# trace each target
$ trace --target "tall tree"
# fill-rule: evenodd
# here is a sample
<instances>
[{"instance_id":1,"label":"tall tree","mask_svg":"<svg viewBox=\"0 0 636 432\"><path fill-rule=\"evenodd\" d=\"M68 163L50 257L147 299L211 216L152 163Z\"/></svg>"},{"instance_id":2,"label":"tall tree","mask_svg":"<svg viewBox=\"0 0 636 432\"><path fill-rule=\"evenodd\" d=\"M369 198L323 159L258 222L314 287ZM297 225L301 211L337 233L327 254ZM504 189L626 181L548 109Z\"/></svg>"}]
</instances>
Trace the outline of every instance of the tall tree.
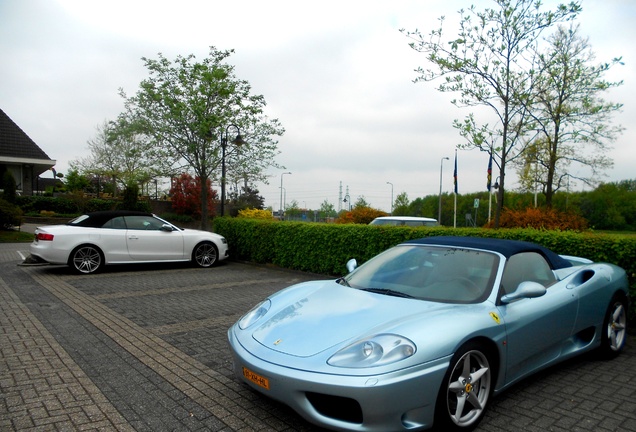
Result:
<instances>
[{"instance_id":1,"label":"tall tree","mask_svg":"<svg viewBox=\"0 0 636 432\"><path fill-rule=\"evenodd\" d=\"M393 207L393 215L399 216L405 216L409 215L409 207L410 203L407 192L403 192L398 194L394 202Z\"/></svg>"},{"instance_id":2,"label":"tall tree","mask_svg":"<svg viewBox=\"0 0 636 432\"><path fill-rule=\"evenodd\" d=\"M231 215L236 216L240 210L249 209L257 209L261 210L264 209L264 203L265 199L259 194L259 190L252 186L246 184L241 187L241 193L235 193L230 195L231 203Z\"/></svg>"},{"instance_id":3,"label":"tall tree","mask_svg":"<svg viewBox=\"0 0 636 432\"><path fill-rule=\"evenodd\" d=\"M331 202L330 204L326 198L322 203L321 202L319 213L320 211L320 217L323 218L335 217L337 214L335 207Z\"/></svg>"},{"instance_id":4,"label":"tall tree","mask_svg":"<svg viewBox=\"0 0 636 432\"><path fill-rule=\"evenodd\" d=\"M269 176L265 174L268 168L285 169L285 167L276 163L275 158L280 152L277 148L278 142L273 138L284 134L284 129L278 119L269 119L265 116L259 116L251 119L251 126L247 127L245 138L249 145L246 146L238 151L230 152L227 164L230 168L227 175L227 183L243 183L245 188L248 184L253 185L258 182L268 183Z\"/></svg>"},{"instance_id":5,"label":"tall tree","mask_svg":"<svg viewBox=\"0 0 636 432\"><path fill-rule=\"evenodd\" d=\"M88 177L79 173L76 169L70 169L67 174L64 181L65 185L67 191L80 191L88 189L90 187L91 183Z\"/></svg>"},{"instance_id":6,"label":"tall tree","mask_svg":"<svg viewBox=\"0 0 636 432\"><path fill-rule=\"evenodd\" d=\"M88 141L89 156L71 161L71 168L85 175L98 175L109 179L123 188L134 182L142 185L158 173L159 166L156 159L152 157L152 144L145 136L135 131L128 123L119 119L115 121L105 121L96 128L97 132L96 136Z\"/></svg>"},{"instance_id":7,"label":"tall tree","mask_svg":"<svg viewBox=\"0 0 636 432\"><path fill-rule=\"evenodd\" d=\"M370 207L370 204L368 203L363 195L360 196L359 195L353 207L356 208L365 208Z\"/></svg>"},{"instance_id":8,"label":"tall tree","mask_svg":"<svg viewBox=\"0 0 636 432\"><path fill-rule=\"evenodd\" d=\"M270 137L283 134L283 130L277 120L270 120L262 114L266 104L263 96L252 94L249 82L236 78L234 68L225 61L234 51L219 51L211 46L209 56L198 63L194 55L178 56L172 63L160 54L157 60L142 58L151 76L141 82L139 91L129 99L122 90L121 94L126 100L126 116L132 123L140 125L155 145L155 157L166 162L171 172L188 167L201 181L201 185L206 185L208 180L217 178L224 181L218 173L222 165L224 149L226 165L229 172L236 171L238 163L244 172L259 163L261 167L273 165L277 143ZM207 229L208 209L203 203L207 202L207 188L201 187L201 229ZM239 148L230 142L239 131L249 145ZM249 155L249 159L240 155Z\"/></svg>"},{"instance_id":9,"label":"tall tree","mask_svg":"<svg viewBox=\"0 0 636 432\"><path fill-rule=\"evenodd\" d=\"M622 108L622 104L607 102L601 96L608 90L622 85L622 81L612 83L603 78L613 65L621 63L620 57L606 63L593 64L595 57L586 38L579 36L579 25L567 27L560 26L555 33L548 37L548 46L544 53L537 53L535 66L531 72L534 89L529 111L535 122L534 128L538 131L527 155L523 159L522 172L533 172L535 182L539 184L546 198L546 206L551 207L554 193L569 181L568 176L578 179L591 186L597 184L599 172L612 166L613 162L608 156L609 144L624 130L610 121L613 114ZM572 164L577 168L587 168L591 175L572 174ZM524 179L523 173L519 178Z\"/></svg>"},{"instance_id":10,"label":"tall tree","mask_svg":"<svg viewBox=\"0 0 636 432\"><path fill-rule=\"evenodd\" d=\"M477 148L491 153L500 170L497 206L495 217L495 228L498 224L504 201L506 164L522 152L523 137L527 127L526 103L532 90L527 71L531 65L528 58L542 32L554 24L573 18L582 10L577 2L558 6L555 11L541 12L541 3L534 0L494 0L495 7L479 11L473 5L467 10L460 10L460 26L457 37L447 42L442 40L444 17L440 17L440 27L425 36L417 30L411 32L401 31L413 40L409 45L417 51L426 54L428 61L433 65L430 69L418 68L419 77L415 80L427 82L443 77L443 82L437 87L440 92L457 92L461 97L451 102L458 107L487 107L497 121L492 125L486 122L480 124L472 112L462 121L456 120L453 125L467 142L459 147Z\"/></svg>"}]
</instances>

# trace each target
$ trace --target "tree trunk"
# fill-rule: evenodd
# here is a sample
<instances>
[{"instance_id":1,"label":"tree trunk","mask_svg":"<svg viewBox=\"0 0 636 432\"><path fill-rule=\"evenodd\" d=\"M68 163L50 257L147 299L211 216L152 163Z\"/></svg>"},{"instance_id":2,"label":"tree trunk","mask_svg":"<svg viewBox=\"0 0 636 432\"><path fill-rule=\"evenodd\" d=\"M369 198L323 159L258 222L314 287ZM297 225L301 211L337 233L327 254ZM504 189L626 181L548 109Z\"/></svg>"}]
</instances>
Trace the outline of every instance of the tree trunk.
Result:
<instances>
[{"instance_id":1,"label":"tree trunk","mask_svg":"<svg viewBox=\"0 0 636 432\"><path fill-rule=\"evenodd\" d=\"M500 222L500 217L503 209L504 197L504 180L505 176L503 168L501 169L500 174L499 187L497 191L497 205L495 213L494 226L495 229L499 228Z\"/></svg>"},{"instance_id":2,"label":"tree trunk","mask_svg":"<svg viewBox=\"0 0 636 432\"><path fill-rule=\"evenodd\" d=\"M200 180L200 185L201 191L200 195L201 199L201 217L200 230L207 230L208 220L208 208L207 203L208 199L207 182L208 179L206 174L202 174L199 176Z\"/></svg>"}]
</instances>

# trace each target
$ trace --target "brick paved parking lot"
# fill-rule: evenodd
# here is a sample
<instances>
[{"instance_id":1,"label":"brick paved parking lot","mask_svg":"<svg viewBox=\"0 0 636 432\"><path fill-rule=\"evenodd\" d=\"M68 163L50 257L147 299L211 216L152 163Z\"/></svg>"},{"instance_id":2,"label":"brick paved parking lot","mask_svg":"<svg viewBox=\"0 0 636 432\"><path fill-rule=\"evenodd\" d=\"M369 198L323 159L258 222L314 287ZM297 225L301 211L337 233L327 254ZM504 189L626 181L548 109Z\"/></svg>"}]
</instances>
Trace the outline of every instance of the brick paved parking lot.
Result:
<instances>
[{"instance_id":1,"label":"brick paved parking lot","mask_svg":"<svg viewBox=\"0 0 636 432\"><path fill-rule=\"evenodd\" d=\"M293 283L311 279L316 276L227 261L214 269L195 269L185 265L116 267L97 275L75 276L65 267L42 266L28 267L17 266L27 254L28 245L22 244L0 245L0 431L26 430L217 431L317 431L288 408L254 393L235 380L232 374L226 334L228 327L253 305L269 294ZM573 360L543 372L519 384L494 400L478 431L636 431L636 338L631 334L626 352L608 363L588 357Z\"/></svg>"}]
</instances>

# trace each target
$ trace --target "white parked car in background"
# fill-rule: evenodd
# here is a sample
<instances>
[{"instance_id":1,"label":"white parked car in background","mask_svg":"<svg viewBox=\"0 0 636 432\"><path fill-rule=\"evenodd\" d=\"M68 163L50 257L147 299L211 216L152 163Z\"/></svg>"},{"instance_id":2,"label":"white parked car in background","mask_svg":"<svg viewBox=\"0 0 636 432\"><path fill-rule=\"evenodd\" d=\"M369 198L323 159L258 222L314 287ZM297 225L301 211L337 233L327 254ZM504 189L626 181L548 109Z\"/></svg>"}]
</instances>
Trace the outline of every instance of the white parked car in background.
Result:
<instances>
[{"instance_id":1,"label":"white parked car in background","mask_svg":"<svg viewBox=\"0 0 636 432\"><path fill-rule=\"evenodd\" d=\"M423 217L399 216L387 216L385 217L379 217L374 219L369 225L392 226L408 226L412 227L425 226L438 226L438 221L435 219Z\"/></svg>"},{"instance_id":2,"label":"white parked car in background","mask_svg":"<svg viewBox=\"0 0 636 432\"><path fill-rule=\"evenodd\" d=\"M105 265L131 263L169 262L190 261L201 267L210 267L229 256L227 241L223 236L206 231L180 228L152 214L142 212L124 211L104 211L85 214L63 225L42 226L35 229L35 238L30 247L30 255L38 260L53 264L66 264L78 273L89 274L98 271Z\"/></svg>"}]
</instances>

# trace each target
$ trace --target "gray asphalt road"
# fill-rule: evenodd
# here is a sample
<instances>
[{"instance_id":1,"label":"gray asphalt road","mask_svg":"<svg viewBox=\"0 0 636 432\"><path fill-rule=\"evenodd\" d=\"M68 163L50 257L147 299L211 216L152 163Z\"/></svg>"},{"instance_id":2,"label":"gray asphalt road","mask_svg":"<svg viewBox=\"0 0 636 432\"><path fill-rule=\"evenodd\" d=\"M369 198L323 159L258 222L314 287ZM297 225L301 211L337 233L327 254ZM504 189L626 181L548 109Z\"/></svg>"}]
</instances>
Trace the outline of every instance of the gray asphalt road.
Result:
<instances>
[{"instance_id":1,"label":"gray asphalt road","mask_svg":"<svg viewBox=\"0 0 636 432\"><path fill-rule=\"evenodd\" d=\"M232 376L226 333L229 326L253 305L269 294L293 283L313 279L312 275L232 262L207 270L182 265L140 266L110 268L100 275L76 276L64 267L41 266L23 267L17 265L27 253L28 244L1 244L0 249L0 431L20 430L221 431L317 431L292 411L247 389ZM570 361L534 376L495 399L479 429L485 431L636 431L636 339L630 335L626 352L615 360L604 362L585 357Z\"/></svg>"}]
</instances>

